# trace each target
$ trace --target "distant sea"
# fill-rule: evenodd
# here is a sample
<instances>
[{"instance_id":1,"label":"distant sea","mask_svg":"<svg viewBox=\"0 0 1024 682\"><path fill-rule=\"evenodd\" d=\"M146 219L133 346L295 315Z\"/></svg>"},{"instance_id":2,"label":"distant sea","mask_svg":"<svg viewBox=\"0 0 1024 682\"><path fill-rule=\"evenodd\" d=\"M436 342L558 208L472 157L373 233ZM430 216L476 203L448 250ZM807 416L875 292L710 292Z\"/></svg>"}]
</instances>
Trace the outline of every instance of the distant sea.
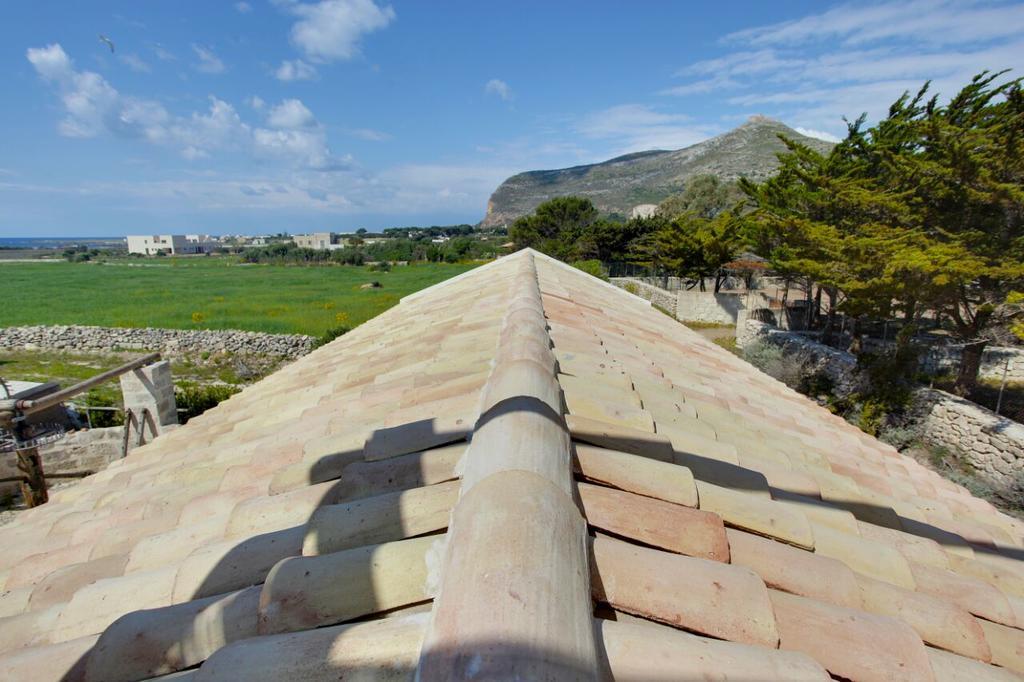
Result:
<instances>
[{"instance_id":1,"label":"distant sea","mask_svg":"<svg viewBox=\"0 0 1024 682\"><path fill-rule=\"evenodd\" d=\"M0 237L0 248L37 249L56 249L79 245L91 247L100 247L123 246L124 242L123 238L115 237L50 237L28 238L16 238Z\"/></svg>"}]
</instances>

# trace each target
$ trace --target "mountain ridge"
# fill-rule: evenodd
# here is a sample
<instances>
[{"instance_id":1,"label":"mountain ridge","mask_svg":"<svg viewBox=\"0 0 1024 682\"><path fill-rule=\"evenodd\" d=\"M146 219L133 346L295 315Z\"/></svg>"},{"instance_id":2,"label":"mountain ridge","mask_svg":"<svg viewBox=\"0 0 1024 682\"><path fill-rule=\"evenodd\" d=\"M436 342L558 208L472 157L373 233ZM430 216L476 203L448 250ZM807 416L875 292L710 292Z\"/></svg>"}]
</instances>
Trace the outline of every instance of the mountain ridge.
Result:
<instances>
[{"instance_id":1,"label":"mountain ridge","mask_svg":"<svg viewBox=\"0 0 1024 682\"><path fill-rule=\"evenodd\" d=\"M480 226L484 228L500 227L530 213L542 202L560 196L574 195L590 198L602 213L629 216L633 207L644 204L657 204L668 196L681 191L687 179L696 175L711 174L727 180L743 177L759 180L770 176L779 165L776 155L786 149L777 135L781 134L824 152L832 148L833 143L803 135L778 121L761 116L754 116L739 127L715 137L678 150L652 150L629 153L602 162L559 169L526 171L507 178L492 194L488 202L487 213Z\"/></svg>"}]
</instances>

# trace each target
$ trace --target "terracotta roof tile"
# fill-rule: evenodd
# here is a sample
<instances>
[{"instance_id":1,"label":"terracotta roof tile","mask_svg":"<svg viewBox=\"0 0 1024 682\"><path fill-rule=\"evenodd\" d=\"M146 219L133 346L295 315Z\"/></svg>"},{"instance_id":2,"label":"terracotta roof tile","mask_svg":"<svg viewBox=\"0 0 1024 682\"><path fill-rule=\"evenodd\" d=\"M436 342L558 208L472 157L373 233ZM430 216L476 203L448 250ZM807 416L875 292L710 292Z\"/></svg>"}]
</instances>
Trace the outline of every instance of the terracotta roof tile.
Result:
<instances>
[{"instance_id":1,"label":"terracotta roof tile","mask_svg":"<svg viewBox=\"0 0 1024 682\"><path fill-rule=\"evenodd\" d=\"M778 634L766 587L757 575L748 569L642 547L600 535L592 540L592 585L595 598L620 610L717 638L775 648L778 643Z\"/></svg>"},{"instance_id":2,"label":"terracotta roof tile","mask_svg":"<svg viewBox=\"0 0 1024 682\"><path fill-rule=\"evenodd\" d=\"M867 682L889 680L933 680L933 675L925 647L918 636L908 625L896 619L868 614L773 590L770 595L781 637L780 648L804 652L819 662L832 674L843 678L861 680Z\"/></svg>"},{"instance_id":3,"label":"terracotta roof tile","mask_svg":"<svg viewBox=\"0 0 1024 682\"><path fill-rule=\"evenodd\" d=\"M976 660L937 649L929 647L927 652L936 682L973 682L980 679L989 680L996 682L1011 682L1021 679L1016 674L1008 670L983 663Z\"/></svg>"},{"instance_id":4,"label":"terracotta roof tile","mask_svg":"<svg viewBox=\"0 0 1024 682\"><path fill-rule=\"evenodd\" d=\"M698 507L697 489L692 473L688 468L636 455L577 443L574 447L574 469L581 478L642 495L690 507Z\"/></svg>"},{"instance_id":5,"label":"terracotta roof tile","mask_svg":"<svg viewBox=\"0 0 1024 682\"><path fill-rule=\"evenodd\" d=\"M610 677L617 680L696 679L774 680L792 682L831 679L823 668L809 657L796 653L715 640L652 624L640 624L599 620L597 626Z\"/></svg>"},{"instance_id":6,"label":"terracotta roof tile","mask_svg":"<svg viewBox=\"0 0 1024 682\"><path fill-rule=\"evenodd\" d=\"M991 650L993 663L1024 675L1024 631L1014 628L980 619L977 620L980 625Z\"/></svg>"},{"instance_id":7,"label":"terracotta roof tile","mask_svg":"<svg viewBox=\"0 0 1024 682\"><path fill-rule=\"evenodd\" d=\"M909 624L926 643L941 648L985 662L991 661L991 652L977 620L965 611L951 602L926 594L898 587L889 583L859 575L857 579L860 587L863 609L871 613L893 617Z\"/></svg>"},{"instance_id":8,"label":"terracotta roof tile","mask_svg":"<svg viewBox=\"0 0 1024 682\"><path fill-rule=\"evenodd\" d=\"M729 562L729 548L722 519L718 515L614 489L580 483L578 489L584 515L589 525L593 528L641 543L673 552L723 562Z\"/></svg>"},{"instance_id":9,"label":"terracotta roof tile","mask_svg":"<svg viewBox=\"0 0 1024 682\"><path fill-rule=\"evenodd\" d=\"M727 529L727 535L732 562L754 570L769 587L851 608L861 609L860 587L852 570L843 563L814 552L809 552L778 541L734 529Z\"/></svg>"},{"instance_id":10,"label":"terracotta roof tile","mask_svg":"<svg viewBox=\"0 0 1024 682\"><path fill-rule=\"evenodd\" d=\"M527 250L403 299L399 305L81 482L0 530L0 680L182 680L392 678L828 679L1004 679L1021 669L1024 628L1023 524L863 433L621 290Z\"/></svg>"}]
</instances>

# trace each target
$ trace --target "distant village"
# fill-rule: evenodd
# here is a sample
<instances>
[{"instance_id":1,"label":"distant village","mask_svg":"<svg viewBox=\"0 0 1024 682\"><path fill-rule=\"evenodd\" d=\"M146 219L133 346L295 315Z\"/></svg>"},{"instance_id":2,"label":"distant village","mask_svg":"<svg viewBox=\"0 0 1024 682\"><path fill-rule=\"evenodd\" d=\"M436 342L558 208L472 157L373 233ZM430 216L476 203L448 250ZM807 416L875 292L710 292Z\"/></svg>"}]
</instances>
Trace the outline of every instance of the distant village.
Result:
<instances>
[{"instance_id":1,"label":"distant village","mask_svg":"<svg viewBox=\"0 0 1024 682\"><path fill-rule=\"evenodd\" d=\"M229 235L185 234L129 235L125 237L128 253L147 256L170 255L198 255L231 249L264 247L276 243L293 243L299 248L330 251L343 249L358 245L369 245L382 243L392 239L429 237L429 241L434 244L443 244L449 241L452 237L471 233L473 228L467 224L447 227L413 228L390 228L381 233L371 233L364 229L351 233L320 232L292 235L284 234L259 236L243 235Z\"/></svg>"}]
</instances>

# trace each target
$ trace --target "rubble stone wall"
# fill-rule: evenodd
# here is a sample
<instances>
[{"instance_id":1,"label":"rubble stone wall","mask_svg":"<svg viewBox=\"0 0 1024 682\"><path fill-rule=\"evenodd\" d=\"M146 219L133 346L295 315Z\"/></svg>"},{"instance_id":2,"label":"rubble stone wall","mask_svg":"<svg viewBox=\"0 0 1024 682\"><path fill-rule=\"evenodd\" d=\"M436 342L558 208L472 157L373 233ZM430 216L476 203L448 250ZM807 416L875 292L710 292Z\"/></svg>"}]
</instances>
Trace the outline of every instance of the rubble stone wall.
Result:
<instances>
[{"instance_id":1,"label":"rubble stone wall","mask_svg":"<svg viewBox=\"0 0 1024 682\"><path fill-rule=\"evenodd\" d=\"M1024 425L997 415L992 411L949 393L932 389L921 389L915 397L925 439L929 444L955 451L963 461L992 483L1004 487L1024 491Z\"/></svg>"},{"instance_id":2,"label":"rubble stone wall","mask_svg":"<svg viewBox=\"0 0 1024 682\"><path fill-rule=\"evenodd\" d=\"M611 283L633 293L674 314L675 318L684 322L690 321L734 325L744 309L745 293L720 293L690 289L667 290L650 282L659 278L625 278L611 278ZM669 278L669 286L675 287L678 283L672 283L679 278Z\"/></svg>"},{"instance_id":3,"label":"rubble stone wall","mask_svg":"<svg viewBox=\"0 0 1024 682\"><path fill-rule=\"evenodd\" d=\"M1008 419L972 402L939 390L923 388L915 392L913 410L924 440L930 445L949 449L981 476L995 486L1024 492L1024 425ZM819 343L797 333L779 330L758 321L747 321L737 341L741 349L759 341L781 346L787 355L804 359L808 372L820 371L834 381L836 395L848 395L863 379L858 375L855 356Z\"/></svg>"},{"instance_id":4,"label":"rubble stone wall","mask_svg":"<svg viewBox=\"0 0 1024 682\"><path fill-rule=\"evenodd\" d=\"M222 352L255 353L281 356L290 359L301 357L313 349L316 338L304 335L271 334L233 330L191 330L148 328L114 328L90 326L67 325L63 326L29 326L0 328L0 349L35 349L77 352L101 352L115 349L160 351L172 355L185 352Z\"/></svg>"},{"instance_id":5,"label":"rubble stone wall","mask_svg":"<svg viewBox=\"0 0 1024 682\"><path fill-rule=\"evenodd\" d=\"M838 396L844 397L861 390L864 378L858 370L856 356L830 347L812 340L798 333L778 329L770 325L754 320L747 320L742 329L738 330L737 345L741 348L746 348L754 343L761 342L781 347L786 356L802 363L807 375L821 374L829 378L833 385L833 392Z\"/></svg>"},{"instance_id":6,"label":"rubble stone wall","mask_svg":"<svg viewBox=\"0 0 1024 682\"><path fill-rule=\"evenodd\" d=\"M983 353L979 374L981 378L1001 380L1005 369L1008 382L1024 382L1024 349L1011 347L989 346ZM932 375L955 374L960 364L961 348L955 347L933 347L921 356L921 370Z\"/></svg>"},{"instance_id":7,"label":"rubble stone wall","mask_svg":"<svg viewBox=\"0 0 1024 682\"><path fill-rule=\"evenodd\" d=\"M634 278L611 278L611 283L650 302L654 305L670 312L676 312L676 293L661 288L644 282Z\"/></svg>"}]
</instances>

